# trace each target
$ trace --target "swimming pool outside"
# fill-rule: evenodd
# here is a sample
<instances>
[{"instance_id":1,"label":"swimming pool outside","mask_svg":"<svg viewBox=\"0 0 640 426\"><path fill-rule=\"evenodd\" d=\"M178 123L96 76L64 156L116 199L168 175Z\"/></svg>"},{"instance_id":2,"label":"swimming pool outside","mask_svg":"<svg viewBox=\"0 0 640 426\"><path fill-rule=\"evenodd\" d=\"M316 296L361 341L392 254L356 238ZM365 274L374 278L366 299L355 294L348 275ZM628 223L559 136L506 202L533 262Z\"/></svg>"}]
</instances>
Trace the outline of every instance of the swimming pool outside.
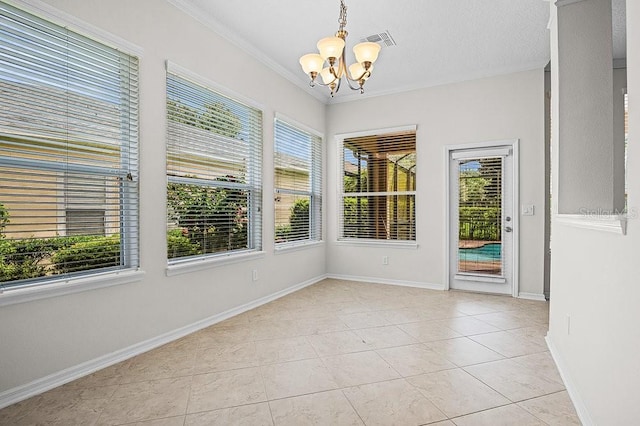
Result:
<instances>
[{"instance_id":1,"label":"swimming pool outside","mask_svg":"<svg viewBox=\"0 0 640 426\"><path fill-rule=\"evenodd\" d=\"M465 262L493 262L501 260L501 253L502 243L489 243L478 247L470 248L459 248L459 260Z\"/></svg>"}]
</instances>

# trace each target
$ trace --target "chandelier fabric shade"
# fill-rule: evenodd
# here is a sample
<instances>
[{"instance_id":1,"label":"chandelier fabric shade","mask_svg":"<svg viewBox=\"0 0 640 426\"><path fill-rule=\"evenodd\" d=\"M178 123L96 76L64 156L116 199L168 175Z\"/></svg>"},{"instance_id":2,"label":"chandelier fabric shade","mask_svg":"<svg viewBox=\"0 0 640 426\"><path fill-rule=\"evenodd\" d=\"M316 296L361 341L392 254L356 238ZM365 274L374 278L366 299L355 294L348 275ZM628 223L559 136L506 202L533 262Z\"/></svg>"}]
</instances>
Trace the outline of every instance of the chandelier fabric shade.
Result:
<instances>
[{"instance_id":1,"label":"chandelier fabric shade","mask_svg":"<svg viewBox=\"0 0 640 426\"><path fill-rule=\"evenodd\" d=\"M347 31L345 30L347 13L347 8L343 0L341 0L340 8L339 29L334 36L321 39L317 44L318 53L305 54L300 58L299 62L303 70L310 78L310 86L313 87L317 84L328 87L332 98L340 88L343 77L351 89L364 93L364 83L370 78L374 63L378 58L381 47L378 43L366 42L360 43L354 46L353 51L356 62L347 67L345 55ZM318 74L322 82L318 81Z\"/></svg>"}]
</instances>

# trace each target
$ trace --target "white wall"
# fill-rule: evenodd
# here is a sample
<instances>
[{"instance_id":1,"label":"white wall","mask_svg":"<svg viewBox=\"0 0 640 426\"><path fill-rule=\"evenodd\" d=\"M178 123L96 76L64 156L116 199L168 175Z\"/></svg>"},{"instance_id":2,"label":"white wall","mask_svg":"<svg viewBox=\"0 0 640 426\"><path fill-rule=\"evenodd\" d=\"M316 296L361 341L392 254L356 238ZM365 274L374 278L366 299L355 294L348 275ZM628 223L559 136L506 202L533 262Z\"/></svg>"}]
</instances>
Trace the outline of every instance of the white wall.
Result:
<instances>
[{"instance_id":1,"label":"white wall","mask_svg":"<svg viewBox=\"0 0 640 426\"><path fill-rule=\"evenodd\" d=\"M319 131L325 128L325 106L233 46L201 24L164 1L154 0L112 0L108 1L48 0L47 3L67 14L143 48L140 60L140 178L141 267L147 273L140 282L8 306L0 308L0 393L67 368L171 331L292 286L322 276L325 272L325 247L321 246L275 256L273 248L273 119L276 111ZM262 105L264 113L264 258L166 278L165 219L165 63L167 59ZM251 269L258 269L259 281L251 282Z\"/></svg>"},{"instance_id":2,"label":"white wall","mask_svg":"<svg viewBox=\"0 0 640 426\"><path fill-rule=\"evenodd\" d=\"M559 183L553 190L561 195L557 200L558 212L569 214L581 214L584 208L610 211L614 209L614 181L613 166L614 162L613 123L613 96L612 9L610 0L588 0L587 1L559 2L564 5L557 10L557 42L559 55L552 58L553 72L559 76L559 83L553 92L555 97L561 99L580 99L576 102L561 102L552 111L557 111L562 120L557 127L561 144L554 150L561 165L556 173Z\"/></svg>"},{"instance_id":3,"label":"white wall","mask_svg":"<svg viewBox=\"0 0 640 426\"><path fill-rule=\"evenodd\" d=\"M448 145L497 140L520 139L520 203L534 204L537 210L535 216L521 217L520 250L520 292L542 295L544 279L544 207L545 203L544 182L544 73L542 69L430 88L329 106L327 118L328 158L328 200L327 204L328 238L327 266L329 274L371 277L380 280L403 281L441 286L445 283L445 212L445 158L444 147ZM417 192L416 205L418 249L347 245L337 242L338 183L336 134L378 129L417 124ZM389 256L389 265L382 265L382 256Z\"/></svg>"},{"instance_id":4,"label":"white wall","mask_svg":"<svg viewBox=\"0 0 640 426\"><path fill-rule=\"evenodd\" d=\"M628 91L630 100L628 165L629 169L629 206L632 213L628 225L628 232L626 236L568 226L553 218L552 256L552 271L549 342L575 404L585 425L631 425L640 422L640 406L638 402L638 385L640 381L640 308L640 288L638 258L640 251L640 225L638 219L640 208L640 147L636 142L640 137L640 110L636 101L640 96L640 2L627 1L627 53ZM570 333L567 326L567 316L570 316ZM554 158L554 171L559 166ZM552 120L558 123L557 113Z\"/></svg>"}]
</instances>

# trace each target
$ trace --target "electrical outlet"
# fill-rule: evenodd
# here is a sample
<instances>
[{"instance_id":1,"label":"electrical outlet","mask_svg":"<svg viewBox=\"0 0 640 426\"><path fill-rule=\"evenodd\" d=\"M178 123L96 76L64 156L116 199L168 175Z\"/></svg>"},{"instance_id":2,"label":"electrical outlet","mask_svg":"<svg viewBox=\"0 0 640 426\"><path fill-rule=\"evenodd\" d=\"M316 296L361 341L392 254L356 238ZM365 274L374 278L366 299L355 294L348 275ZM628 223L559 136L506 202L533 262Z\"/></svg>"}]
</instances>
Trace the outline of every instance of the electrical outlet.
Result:
<instances>
[{"instance_id":1,"label":"electrical outlet","mask_svg":"<svg viewBox=\"0 0 640 426\"><path fill-rule=\"evenodd\" d=\"M252 272L252 279L253 281L257 281L258 279L258 271L257 269L253 269Z\"/></svg>"},{"instance_id":2,"label":"electrical outlet","mask_svg":"<svg viewBox=\"0 0 640 426\"><path fill-rule=\"evenodd\" d=\"M388 265L389 263L389 257L387 256L383 256L382 260L382 264L384 265Z\"/></svg>"}]
</instances>

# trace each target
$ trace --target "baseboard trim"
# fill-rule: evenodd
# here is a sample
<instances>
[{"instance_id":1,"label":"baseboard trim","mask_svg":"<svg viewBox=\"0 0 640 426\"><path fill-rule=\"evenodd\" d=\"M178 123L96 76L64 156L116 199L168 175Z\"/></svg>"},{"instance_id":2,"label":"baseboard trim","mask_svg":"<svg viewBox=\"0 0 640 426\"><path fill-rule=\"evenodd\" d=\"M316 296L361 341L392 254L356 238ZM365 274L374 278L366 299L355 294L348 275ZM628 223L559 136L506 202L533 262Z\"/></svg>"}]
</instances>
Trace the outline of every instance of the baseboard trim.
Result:
<instances>
[{"instance_id":1,"label":"baseboard trim","mask_svg":"<svg viewBox=\"0 0 640 426\"><path fill-rule=\"evenodd\" d=\"M65 369L28 383L5 391L0 394L0 409L16 403L100 370L168 343L232 317L265 304L316 283L326 278L326 274L311 279L231 309L169 332L111 353Z\"/></svg>"},{"instance_id":2,"label":"baseboard trim","mask_svg":"<svg viewBox=\"0 0 640 426\"><path fill-rule=\"evenodd\" d=\"M518 298L530 300L541 301L545 301L547 300L544 294L528 293L524 292L520 292L518 296Z\"/></svg>"},{"instance_id":3,"label":"baseboard trim","mask_svg":"<svg viewBox=\"0 0 640 426\"><path fill-rule=\"evenodd\" d=\"M393 285L399 286L420 288L432 290L445 290L444 284L437 284L421 282L396 280L374 277L357 276L337 274L327 274L327 278L362 282L366 282L378 284Z\"/></svg>"},{"instance_id":4,"label":"baseboard trim","mask_svg":"<svg viewBox=\"0 0 640 426\"><path fill-rule=\"evenodd\" d=\"M583 426L590 426L595 425L588 411L587 407L579 393L569 373L565 362L550 338L549 334L546 334L545 340L562 379L569 396L576 410L578 416Z\"/></svg>"}]
</instances>

